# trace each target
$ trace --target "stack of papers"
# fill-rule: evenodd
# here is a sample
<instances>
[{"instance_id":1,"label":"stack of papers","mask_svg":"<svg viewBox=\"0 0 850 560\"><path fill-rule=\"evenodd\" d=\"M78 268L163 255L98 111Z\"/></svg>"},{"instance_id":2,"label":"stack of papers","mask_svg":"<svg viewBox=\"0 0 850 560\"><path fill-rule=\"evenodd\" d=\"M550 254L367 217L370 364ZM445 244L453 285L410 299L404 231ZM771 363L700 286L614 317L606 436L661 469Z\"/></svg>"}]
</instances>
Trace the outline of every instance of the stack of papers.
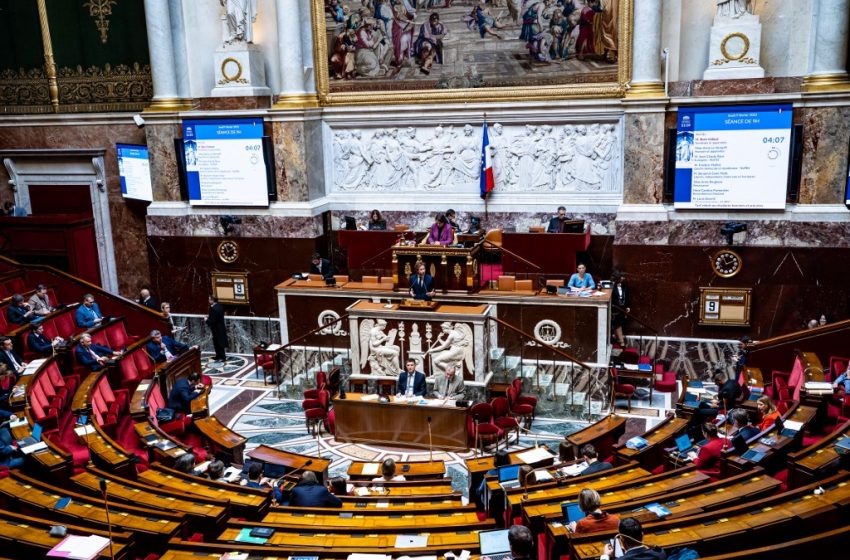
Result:
<instances>
[{"instance_id":1,"label":"stack of papers","mask_svg":"<svg viewBox=\"0 0 850 560\"><path fill-rule=\"evenodd\" d=\"M88 560L96 557L109 545L109 539L107 538L95 535L84 536L69 535L47 553L47 557L56 557L80 560Z\"/></svg>"},{"instance_id":2,"label":"stack of papers","mask_svg":"<svg viewBox=\"0 0 850 560\"><path fill-rule=\"evenodd\" d=\"M543 469L541 470L534 471L536 481L539 482L553 481L554 478L547 470Z\"/></svg>"},{"instance_id":3,"label":"stack of papers","mask_svg":"<svg viewBox=\"0 0 850 560\"><path fill-rule=\"evenodd\" d=\"M32 453L40 451L48 448L47 444L44 441L40 441L19 449L24 455L28 455Z\"/></svg>"},{"instance_id":4,"label":"stack of papers","mask_svg":"<svg viewBox=\"0 0 850 560\"><path fill-rule=\"evenodd\" d=\"M94 433L95 431L94 427L90 424L85 424L87 425L82 425L74 427L74 431L77 436L82 437Z\"/></svg>"},{"instance_id":5,"label":"stack of papers","mask_svg":"<svg viewBox=\"0 0 850 560\"><path fill-rule=\"evenodd\" d=\"M267 538L253 537L250 534L252 530L251 528L243 528L234 540L238 542L243 542L253 544L265 544L268 540Z\"/></svg>"},{"instance_id":6,"label":"stack of papers","mask_svg":"<svg viewBox=\"0 0 850 560\"><path fill-rule=\"evenodd\" d=\"M547 448L543 447L538 447L519 454L516 457L525 464L531 464L540 462L546 460L551 459L553 456Z\"/></svg>"},{"instance_id":7,"label":"stack of papers","mask_svg":"<svg viewBox=\"0 0 850 560\"><path fill-rule=\"evenodd\" d=\"M46 360L42 358L43 359L36 359L28 363L28 364L24 370L21 374L21 376L25 376L32 375L37 371Z\"/></svg>"},{"instance_id":8,"label":"stack of papers","mask_svg":"<svg viewBox=\"0 0 850 560\"><path fill-rule=\"evenodd\" d=\"M808 392L819 393L826 393L830 394L834 391L830 382L824 382L810 381L805 383L805 388Z\"/></svg>"},{"instance_id":9,"label":"stack of papers","mask_svg":"<svg viewBox=\"0 0 850 560\"><path fill-rule=\"evenodd\" d=\"M638 450L643 448L648 445L648 441L640 436L636 436L626 441L626 447L630 449Z\"/></svg>"},{"instance_id":10,"label":"stack of papers","mask_svg":"<svg viewBox=\"0 0 850 560\"><path fill-rule=\"evenodd\" d=\"M795 432L800 431L803 427L803 423L798 421L788 420L783 422L784 430L789 430Z\"/></svg>"},{"instance_id":11,"label":"stack of papers","mask_svg":"<svg viewBox=\"0 0 850 560\"><path fill-rule=\"evenodd\" d=\"M361 398L362 401L374 401L378 400L379 396L380 395L374 394L370 394L368 395L363 395Z\"/></svg>"},{"instance_id":12,"label":"stack of papers","mask_svg":"<svg viewBox=\"0 0 850 560\"><path fill-rule=\"evenodd\" d=\"M10 428L14 428L28 425L28 420L24 417L20 417L15 420L16 421L11 421L9 425Z\"/></svg>"},{"instance_id":13,"label":"stack of papers","mask_svg":"<svg viewBox=\"0 0 850 560\"><path fill-rule=\"evenodd\" d=\"M363 465L361 473L363 475L371 475L373 476L378 474L380 465L377 463L368 463Z\"/></svg>"},{"instance_id":14,"label":"stack of papers","mask_svg":"<svg viewBox=\"0 0 850 560\"><path fill-rule=\"evenodd\" d=\"M583 462L563 467L559 470L568 476L579 476L588 466L587 462Z\"/></svg>"}]
</instances>

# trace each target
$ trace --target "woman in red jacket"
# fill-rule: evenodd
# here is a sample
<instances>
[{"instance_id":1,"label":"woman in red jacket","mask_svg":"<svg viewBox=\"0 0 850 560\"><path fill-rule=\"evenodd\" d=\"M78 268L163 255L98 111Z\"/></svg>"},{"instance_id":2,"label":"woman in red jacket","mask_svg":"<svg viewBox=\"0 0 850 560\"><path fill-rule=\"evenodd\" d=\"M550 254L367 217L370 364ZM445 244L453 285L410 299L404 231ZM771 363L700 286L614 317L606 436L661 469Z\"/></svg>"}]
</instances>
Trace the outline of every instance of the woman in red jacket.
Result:
<instances>
[{"instance_id":1,"label":"woman in red jacket","mask_svg":"<svg viewBox=\"0 0 850 560\"><path fill-rule=\"evenodd\" d=\"M702 427L702 431L707 442L700 447L699 453L691 452L689 455L699 471L711 477L718 477L720 473L721 457L724 444L724 439L718 437L718 431L716 425L707 421Z\"/></svg>"},{"instance_id":2,"label":"woman in red jacket","mask_svg":"<svg viewBox=\"0 0 850 560\"><path fill-rule=\"evenodd\" d=\"M772 401L767 395L762 395L757 402L757 406L759 413L761 416L761 421L758 427L761 432L773 426L776 420L780 415Z\"/></svg>"}]
</instances>

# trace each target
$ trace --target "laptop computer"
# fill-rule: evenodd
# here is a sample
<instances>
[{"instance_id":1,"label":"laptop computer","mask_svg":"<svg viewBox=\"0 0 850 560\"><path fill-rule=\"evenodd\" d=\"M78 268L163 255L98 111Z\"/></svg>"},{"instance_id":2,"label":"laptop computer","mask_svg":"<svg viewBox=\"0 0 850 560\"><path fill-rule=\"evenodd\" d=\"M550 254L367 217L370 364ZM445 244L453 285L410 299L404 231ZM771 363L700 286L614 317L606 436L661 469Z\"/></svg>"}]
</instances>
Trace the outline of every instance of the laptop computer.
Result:
<instances>
[{"instance_id":1,"label":"laptop computer","mask_svg":"<svg viewBox=\"0 0 850 560\"><path fill-rule=\"evenodd\" d=\"M480 557L486 556L492 560L505 560L511 558L510 547L508 539L508 529L498 530L480 531L479 535Z\"/></svg>"},{"instance_id":2,"label":"laptop computer","mask_svg":"<svg viewBox=\"0 0 850 560\"><path fill-rule=\"evenodd\" d=\"M686 456L690 451L694 451L695 449L692 443L688 434L683 434L675 439L675 443L677 447L676 453L681 457Z\"/></svg>"},{"instance_id":3,"label":"laptop computer","mask_svg":"<svg viewBox=\"0 0 850 560\"><path fill-rule=\"evenodd\" d=\"M689 392L685 392L684 400L683 402L683 406L691 408L696 408L699 404L700 400L698 395L694 393Z\"/></svg>"},{"instance_id":4,"label":"laptop computer","mask_svg":"<svg viewBox=\"0 0 850 560\"><path fill-rule=\"evenodd\" d=\"M42 429L39 423L35 423L32 429L31 436L22 439L17 441L18 448L23 448L41 441Z\"/></svg>"},{"instance_id":5,"label":"laptop computer","mask_svg":"<svg viewBox=\"0 0 850 560\"><path fill-rule=\"evenodd\" d=\"M563 502L561 506L564 522L565 523L577 522L579 520L585 517L585 515L579 507L578 502Z\"/></svg>"},{"instance_id":6,"label":"laptop computer","mask_svg":"<svg viewBox=\"0 0 850 560\"><path fill-rule=\"evenodd\" d=\"M518 474L520 465L510 465L499 467L498 475L500 483L509 481L518 480Z\"/></svg>"},{"instance_id":7,"label":"laptop computer","mask_svg":"<svg viewBox=\"0 0 850 560\"><path fill-rule=\"evenodd\" d=\"M752 462L757 463L762 460L765 456L768 449L770 449L765 446L760 444L756 446L744 453L741 457L746 460Z\"/></svg>"},{"instance_id":8,"label":"laptop computer","mask_svg":"<svg viewBox=\"0 0 850 560\"><path fill-rule=\"evenodd\" d=\"M835 451L840 455L846 455L850 454L850 436L844 436L843 438L836 442L835 447Z\"/></svg>"}]
</instances>

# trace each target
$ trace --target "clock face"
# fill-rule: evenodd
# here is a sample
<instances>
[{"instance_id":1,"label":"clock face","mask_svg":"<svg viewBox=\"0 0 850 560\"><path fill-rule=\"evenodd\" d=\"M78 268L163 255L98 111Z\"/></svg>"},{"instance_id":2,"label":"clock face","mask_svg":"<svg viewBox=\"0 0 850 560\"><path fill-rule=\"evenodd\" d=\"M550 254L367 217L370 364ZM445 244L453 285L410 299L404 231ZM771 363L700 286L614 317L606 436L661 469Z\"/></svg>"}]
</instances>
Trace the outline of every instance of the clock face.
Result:
<instances>
[{"instance_id":1,"label":"clock face","mask_svg":"<svg viewBox=\"0 0 850 560\"><path fill-rule=\"evenodd\" d=\"M217 254L221 261L228 264L235 262L239 256L239 246L235 241L229 240L224 240L217 246Z\"/></svg>"},{"instance_id":2,"label":"clock face","mask_svg":"<svg viewBox=\"0 0 850 560\"><path fill-rule=\"evenodd\" d=\"M729 278L734 276L739 273L743 265L743 260L740 255L733 251L725 248L714 253L712 257L712 267L716 275L725 278Z\"/></svg>"}]
</instances>

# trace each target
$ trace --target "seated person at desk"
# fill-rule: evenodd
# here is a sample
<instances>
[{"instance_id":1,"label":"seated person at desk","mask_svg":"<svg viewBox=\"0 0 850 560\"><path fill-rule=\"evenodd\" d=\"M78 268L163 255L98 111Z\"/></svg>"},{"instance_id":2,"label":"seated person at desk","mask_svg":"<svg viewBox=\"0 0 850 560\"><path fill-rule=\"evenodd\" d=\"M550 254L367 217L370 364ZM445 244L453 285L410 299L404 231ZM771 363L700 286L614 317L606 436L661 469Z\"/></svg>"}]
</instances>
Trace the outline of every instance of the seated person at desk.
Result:
<instances>
[{"instance_id":1,"label":"seated person at desk","mask_svg":"<svg viewBox=\"0 0 850 560\"><path fill-rule=\"evenodd\" d=\"M509 453L505 448L497 451L493 457L493 468L488 470L480 483L476 493L478 499L478 503L483 506L485 503L485 498L487 490L487 477L498 475L500 467L510 465L511 461Z\"/></svg>"},{"instance_id":2,"label":"seated person at desk","mask_svg":"<svg viewBox=\"0 0 850 560\"><path fill-rule=\"evenodd\" d=\"M252 462L249 467L247 480L243 479L239 484L250 488L268 489L273 491L274 500L279 504L283 498L278 484L278 487L274 487L269 479L263 477L263 467L262 463L256 462Z\"/></svg>"},{"instance_id":3,"label":"seated person at desk","mask_svg":"<svg viewBox=\"0 0 850 560\"><path fill-rule=\"evenodd\" d=\"M456 212L452 209L448 209L445 214L448 224L453 228L454 232L459 232L460 228L456 221Z\"/></svg>"},{"instance_id":4,"label":"seated person at desk","mask_svg":"<svg viewBox=\"0 0 850 560\"><path fill-rule=\"evenodd\" d=\"M601 509L601 498L599 494L591 488L585 488L580 491L578 501L579 509L587 516L577 521L571 522L568 526L570 532L578 534L605 531L612 531L617 529L620 520L618 516L613 514L608 514Z\"/></svg>"},{"instance_id":5,"label":"seated person at desk","mask_svg":"<svg viewBox=\"0 0 850 560\"><path fill-rule=\"evenodd\" d=\"M224 476L225 467L223 462L219 460L213 460L209 465L207 469L206 476L209 480L214 481L227 482Z\"/></svg>"},{"instance_id":6,"label":"seated person at desk","mask_svg":"<svg viewBox=\"0 0 850 560\"><path fill-rule=\"evenodd\" d=\"M566 208L563 206L559 206L557 210L557 215L550 219L547 229L547 233L561 233L562 222L566 220Z\"/></svg>"},{"instance_id":7,"label":"seated person at desk","mask_svg":"<svg viewBox=\"0 0 850 560\"><path fill-rule=\"evenodd\" d=\"M613 464L602 461L598 461L598 452L592 444L587 444L581 447L580 453L588 465L580 474L579 476L587 475L613 468Z\"/></svg>"},{"instance_id":8,"label":"seated person at desk","mask_svg":"<svg viewBox=\"0 0 850 560\"><path fill-rule=\"evenodd\" d=\"M2 337L0 340L0 363L6 365L9 371L15 374L16 378L24 371L27 365L15 351L13 347L13 342L11 338L7 337Z\"/></svg>"},{"instance_id":9,"label":"seated person at desk","mask_svg":"<svg viewBox=\"0 0 850 560\"><path fill-rule=\"evenodd\" d=\"M396 475L396 464L394 460L390 458L383 460L381 467L382 476L373 478L372 482L403 482L407 480L403 475Z\"/></svg>"},{"instance_id":10,"label":"seated person at desk","mask_svg":"<svg viewBox=\"0 0 850 560\"><path fill-rule=\"evenodd\" d=\"M844 373L838 376L833 383L833 387L835 391L836 398L842 403L847 394L850 394L850 362L848 362L848 366Z\"/></svg>"},{"instance_id":11,"label":"seated person at desk","mask_svg":"<svg viewBox=\"0 0 850 560\"><path fill-rule=\"evenodd\" d=\"M45 316L52 312L54 309L49 300L48 293L48 288L43 284L38 284L35 293L28 299L28 304L36 316Z\"/></svg>"},{"instance_id":12,"label":"seated person at desk","mask_svg":"<svg viewBox=\"0 0 850 560\"><path fill-rule=\"evenodd\" d=\"M722 452L725 441L723 438L718 437L718 430L716 425L710 422L705 422L702 427L702 432L706 442L700 447L698 452L694 451L689 451L688 456L693 462L697 469L704 474L713 477L717 477L720 471Z\"/></svg>"},{"instance_id":13,"label":"seated person at desk","mask_svg":"<svg viewBox=\"0 0 850 560\"><path fill-rule=\"evenodd\" d=\"M24 301L24 297L20 294L14 294L12 297L12 301L7 308L6 315L9 323L17 325L24 325L30 322L35 318L35 314L28 304Z\"/></svg>"},{"instance_id":14,"label":"seated person at desk","mask_svg":"<svg viewBox=\"0 0 850 560\"><path fill-rule=\"evenodd\" d=\"M334 273L332 263L327 259L322 258L319 253L314 253L311 258L310 274L320 274L324 279L332 278Z\"/></svg>"},{"instance_id":15,"label":"seated person at desk","mask_svg":"<svg viewBox=\"0 0 850 560\"><path fill-rule=\"evenodd\" d=\"M572 274L567 284L567 288L576 289L580 291L588 291L596 289L596 285L591 275L586 272L586 266L581 262L577 267L577 273Z\"/></svg>"},{"instance_id":16,"label":"seated person at desk","mask_svg":"<svg viewBox=\"0 0 850 560\"><path fill-rule=\"evenodd\" d=\"M93 372L101 370L108 362L121 354L121 352L99 344L93 343L91 335L85 333L80 338L79 343L75 350L75 356L78 363L87 367Z\"/></svg>"},{"instance_id":17,"label":"seated person at desk","mask_svg":"<svg viewBox=\"0 0 850 560\"><path fill-rule=\"evenodd\" d=\"M444 214L439 214L435 217L435 221L430 228L429 233L425 241L425 244L432 245L441 245L446 246L453 243L454 236L454 232L451 225L448 222Z\"/></svg>"},{"instance_id":18,"label":"seated person at desk","mask_svg":"<svg viewBox=\"0 0 850 560\"><path fill-rule=\"evenodd\" d=\"M621 520L617 529L618 533L616 537L619 541L620 546L625 553L617 558L620 560L666 560L667 557L664 551L659 548L655 547L650 548L642 542L643 536L642 527L639 521L630 517ZM599 560L613 560L615 551L613 547L610 543L605 543L603 551L604 551Z\"/></svg>"},{"instance_id":19,"label":"seated person at desk","mask_svg":"<svg viewBox=\"0 0 850 560\"><path fill-rule=\"evenodd\" d=\"M699 406L694 411L689 424L692 437L698 437L699 431L699 427L704 423L716 417L722 409L731 410L735 406L742 394L742 390L735 379L727 379L726 374L721 371L714 374L713 380L719 389L717 396L708 402L700 402Z\"/></svg>"},{"instance_id":20,"label":"seated person at desk","mask_svg":"<svg viewBox=\"0 0 850 560\"><path fill-rule=\"evenodd\" d=\"M738 408L731 411L729 414L734 429L732 441L732 447L735 447L734 443L737 439L745 442L756 435L760 432L759 428L753 425L750 420L749 414L743 409Z\"/></svg>"},{"instance_id":21,"label":"seated person at desk","mask_svg":"<svg viewBox=\"0 0 850 560\"><path fill-rule=\"evenodd\" d=\"M195 455L191 453L185 453L176 460L173 466L174 469L185 474L196 475L194 471L196 459Z\"/></svg>"},{"instance_id":22,"label":"seated person at desk","mask_svg":"<svg viewBox=\"0 0 850 560\"><path fill-rule=\"evenodd\" d=\"M426 274L426 268L424 262L418 260L414 266L415 274L410 277L410 285L409 292L412 297L417 300L421 300L430 301L435 294L433 279L430 274Z\"/></svg>"},{"instance_id":23,"label":"seated person at desk","mask_svg":"<svg viewBox=\"0 0 850 560\"><path fill-rule=\"evenodd\" d=\"M16 469L22 467L24 463L24 458L17 453L18 450L16 440L13 436L9 427L10 422L16 420L16 416L10 412L4 410L0 410L0 417L3 421L0 425L0 465L12 469Z\"/></svg>"},{"instance_id":24,"label":"seated person at desk","mask_svg":"<svg viewBox=\"0 0 850 560\"><path fill-rule=\"evenodd\" d=\"M457 374L457 369L455 365L447 365L444 374L438 376L435 380L433 394L435 398L442 399L462 399L465 395L465 388L462 376Z\"/></svg>"},{"instance_id":25,"label":"seated person at desk","mask_svg":"<svg viewBox=\"0 0 850 560\"><path fill-rule=\"evenodd\" d=\"M328 507L339 508L343 506L340 498L331 493L326 487L318 483L315 473L308 471L301 474L300 480L296 486L292 488L289 504L290 506L307 507Z\"/></svg>"},{"instance_id":26,"label":"seated person at desk","mask_svg":"<svg viewBox=\"0 0 850 560\"><path fill-rule=\"evenodd\" d=\"M92 294L85 294L83 297L83 303L77 309L75 315L76 326L87 329L98 325L103 321L103 316Z\"/></svg>"},{"instance_id":27,"label":"seated person at desk","mask_svg":"<svg viewBox=\"0 0 850 560\"><path fill-rule=\"evenodd\" d=\"M153 338L146 346L147 353L155 363L161 363L173 361L179 355L189 350L190 347L167 336L163 336L159 330L153 330L149 335Z\"/></svg>"},{"instance_id":28,"label":"seated person at desk","mask_svg":"<svg viewBox=\"0 0 850 560\"><path fill-rule=\"evenodd\" d=\"M757 408L761 419L758 427L759 431L763 431L774 426L775 420L781 416L769 396L763 394L757 401Z\"/></svg>"},{"instance_id":29,"label":"seated person at desk","mask_svg":"<svg viewBox=\"0 0 850 560\"><path fill-rule=\"evenodd\" d=\"M382 218L381 212L377 209L373 209L370 215L369 221L366 228L370 231L382 231L387 229L387 225L386 220Z\"/></svg>"},{"instance_id":30,"label":"seated person at desk","mask_svg":"<svg viewBox=\"0 0 850 560\"><path fill-rule=\"evenodd\" d=\"M31 331L27 336L27 347L33 352L45 357L50 357L53 353L55 348L63 343L64 339L58 335L51 341L44 333L44 325L41 323L32 325Z\"/></svg>"},{"instance_id":31,"label":"seated person at desk","mask_svg":"<svg viewBox=\"0 0 850 560\"><path fill-rule=\"evenodd\" d=\"M335 496L345 496L350 495L348 490L348 486L346 481L342 476L337 476L329 479L329 489L331 493Z\"/></svg>"},{"instance_id":32,"label":"seated person at desk","mask_svg":"<svg viewBox=\"0 0 850 560\"><path fill-rule=\"evenodd\" d=\"M533 551L534 537L530 530L523 525L514 525L510 527L508 534L508 541L510 550L511 560L531 560Z\"/></svg>"},{"instance_id":33,"label":"seated person at desk","mask_svg":"<svg viewBox=\"0 0 850 560\"><path fill-rule=\"evenodd\" d=\"M196 372L192 372L188 377L184 377L176 380L169 394L167 406L176 412L191 413L191 401L199 397L204 390L204 386L200 381L200 375Z\"/></svg>"},{"instance_id":34,"label":"seated person at desk","mask_svg":"<svg viewBox=\"0 0 850 560\"><path fill-rule=\"evenodd\" d=\"M422 372L416 371L416 362L412 359L408 359L405 363L405 370L400 373L397 386L397 394L401 396L410 394L414 396L425 397L427 390L425 376ZM411 381L411 375L413 378Z\"/></svg>"}]
</instances>

